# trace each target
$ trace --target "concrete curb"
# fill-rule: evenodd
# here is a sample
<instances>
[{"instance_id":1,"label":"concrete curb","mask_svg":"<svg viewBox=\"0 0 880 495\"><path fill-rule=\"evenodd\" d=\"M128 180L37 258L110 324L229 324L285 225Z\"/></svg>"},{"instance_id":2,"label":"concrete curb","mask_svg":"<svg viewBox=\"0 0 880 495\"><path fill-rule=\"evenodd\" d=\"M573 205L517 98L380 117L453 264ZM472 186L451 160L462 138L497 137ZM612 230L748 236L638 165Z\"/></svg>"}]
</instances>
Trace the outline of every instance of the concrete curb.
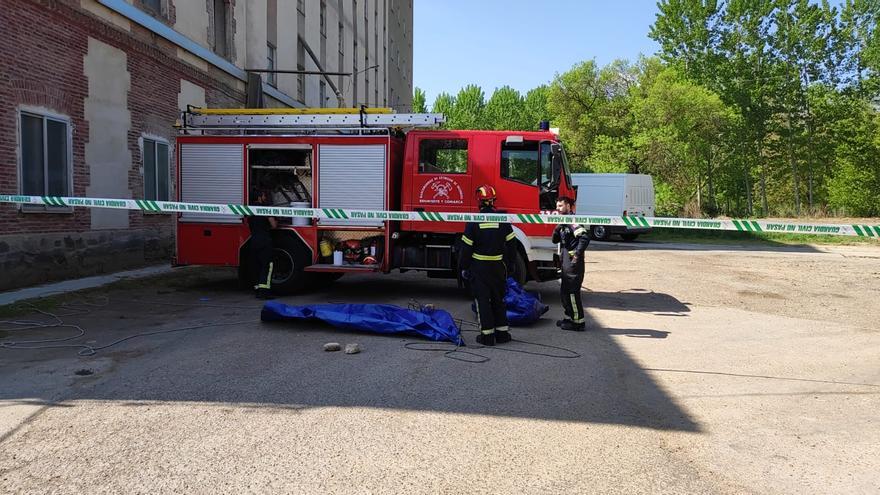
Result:
<instances>
[{"instance_id":1,"label":"concrete curb","mask_svg":"<svg viewBox=\"0 0 880 495\"><path fill-rule=\"evenodd\" d=\"M0 306L14 303L22 300L38 298L50 295L62 294L107 285L122 280L143 278L170 273L175 268L169 265L159 265L145 268L77 279L0 293Z\"/></svg>"}]
</instances>

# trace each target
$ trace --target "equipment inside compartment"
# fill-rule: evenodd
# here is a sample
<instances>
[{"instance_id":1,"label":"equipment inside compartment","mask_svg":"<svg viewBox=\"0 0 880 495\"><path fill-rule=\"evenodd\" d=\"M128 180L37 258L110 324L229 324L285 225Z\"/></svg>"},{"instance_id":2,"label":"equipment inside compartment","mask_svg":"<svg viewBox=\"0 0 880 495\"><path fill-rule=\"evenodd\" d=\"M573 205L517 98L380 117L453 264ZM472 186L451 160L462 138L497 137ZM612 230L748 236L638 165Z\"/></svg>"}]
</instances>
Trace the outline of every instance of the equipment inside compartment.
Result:
<instances>
[{"instance_id":1,"label":"equipment inside compartment","mask_svg":"<svg viewBox=\"0 0 880 495\"><path fill-rule=\"evenodd\" d=\"M325 231L321 233L320 250L320 255L323 262L329 264L355 266L374 267L381 264L384 253L384 247L385 237L374 232L342 231Z\"/></svg>"},{"instance_id":2,"label":"equipment inside compartment","mask_svg":"<svg viewBox=\"0 0 880 495\"><path fill-rule=\"evenodd\" d=\"M272 206L289 206L312 207L312 155L311 146L306 149L248 149L249 181L251 191L258 189L270 190Z\"/></svg>"}]
</instances>

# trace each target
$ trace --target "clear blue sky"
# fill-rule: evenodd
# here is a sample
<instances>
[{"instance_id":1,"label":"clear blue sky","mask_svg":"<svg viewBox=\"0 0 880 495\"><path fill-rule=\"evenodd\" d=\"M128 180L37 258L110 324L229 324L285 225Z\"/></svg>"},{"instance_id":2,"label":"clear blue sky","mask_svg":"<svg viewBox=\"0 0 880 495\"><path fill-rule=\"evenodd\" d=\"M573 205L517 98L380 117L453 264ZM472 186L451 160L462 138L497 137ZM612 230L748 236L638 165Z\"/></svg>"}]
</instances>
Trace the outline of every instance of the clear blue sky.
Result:
<instances>
[{"instance_id":1,"label":"clear blue sky","mask_svg":"<svg viewBox=\"0 0 880 495\"><path fill-rule=\"evenodd\" d=\"M445 91L455 94L464 84L475 83L480 85L488 98L496 87L508 85L522 92L552 80L555 73L565 71L579 61L595 59L601 66L618 58L636 59L640 53L650 55L657 50L657 44L646 36L657 11L655 0L564 0L560 1L494 0L414 0L414 84L426 91L429 110L438 92Z\"/></svg>"}]
</instances>

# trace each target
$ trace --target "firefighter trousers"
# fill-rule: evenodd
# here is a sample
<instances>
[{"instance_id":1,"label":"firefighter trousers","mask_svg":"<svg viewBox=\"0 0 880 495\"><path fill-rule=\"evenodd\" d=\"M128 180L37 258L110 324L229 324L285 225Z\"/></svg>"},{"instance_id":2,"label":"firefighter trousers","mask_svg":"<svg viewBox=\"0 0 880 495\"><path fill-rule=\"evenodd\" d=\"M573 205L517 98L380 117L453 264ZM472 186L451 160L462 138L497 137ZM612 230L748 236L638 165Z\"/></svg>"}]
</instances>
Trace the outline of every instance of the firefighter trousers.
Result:
<instances>
[{"instance_id":1,"label":"firefighter trousers","mask_svg":"<svg viewBox=\"0 0 880 495\"><path fill-rule=\"evenodd\" d=\"M506 268L503 261L486 261L474 260L470 268L471 278L471 286L476 304L478 320L482 334L492 334L496 331L509 331L504 300L506 289Z\"/></svg>"},{"instance_id":2,"label":"firefighter trousers","mask_svg":"<svg viewBox=\"0 0 880 495\"><path fill-rule=\"evenodd\" d=\"M251 238L250 249L251 258L253 263L253 273L257 274L256 284L253 288L260 293L265 293L271 291L271 282L273 267L272 259L273 255L273 248L270 236L257 236Z\"/></svg>"},{"instance_id":3,"label":"firefighter trousers","mask_svg":"<svg viewBox=\"0 0 880 495\"><path fill-rule=\"evenodd\" d=\"M572 262L570 255L564 254L562 258L561 301L566 316L576 324L581 324L585 322L585 319L581 295L582 284L584 279L585 269L585 264L582 255L577 262Z\"/></svg>"}]
</instances>

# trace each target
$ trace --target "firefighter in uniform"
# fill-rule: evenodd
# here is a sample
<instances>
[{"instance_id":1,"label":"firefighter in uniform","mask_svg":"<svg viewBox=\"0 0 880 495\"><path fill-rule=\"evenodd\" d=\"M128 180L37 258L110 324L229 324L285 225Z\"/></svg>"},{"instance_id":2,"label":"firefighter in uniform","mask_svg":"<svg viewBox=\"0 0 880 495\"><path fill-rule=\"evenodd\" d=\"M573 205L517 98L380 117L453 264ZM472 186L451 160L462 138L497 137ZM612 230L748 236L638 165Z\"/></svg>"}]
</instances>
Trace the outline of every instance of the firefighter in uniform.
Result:
<instances>
[{"instance_id":1,"label":"firefighter in uniform","mask_svg":"<svg viewBox=\"0 0 880 495\"><path fill-rule=\"evenodd\" d=\"M584 253L590 241L587 229L581 225L559 224L553 232L552 241L560 245L559 253L562 267L561 288L561 300L565 314L565 319L557 321L557 326L565 330L580 331L585 331L585 319L581 296L581 291L585 270ZM573 213L573 202L570 198L562 197L557 202L557 212L562 215L569 215Z\"/></svg>"},{"instance_id":2,"label":"firefighter in uniform","mask_svg":"<svg viewBox=\"0 0 880 495\"><path fill-rule=\"evenodd\" d=\"M461 266L463 279L469 280L476 301L477 315L480 326L480 334L476 339L478 343L488 346L511 341L504 299L506 291L507 264L515 253L515 236L509 223L486 222L484 223L468 223L462 240ZM492 186L484 185L476 190L481 213L493 213L496 193Z\"/></svg>"},{"instance_id":3,"label":"firefighter in uniform","mask_svg":"<svg viewBox=\"0 0 880 495\"><path fill-rule=\"evenodd\" d=\"M258 216L248 216L248 223L250 234L249 250L250 258L253 264L252 269L257 275L256 285L254 287L257 299L272 299L271 284L273 265L272 261L273 251L271 230L277 227L277 221L274 217ZM256 199L251 203L258 206L270 206L268 191L260 189L254 191L251 197Z\"/></svg>"}]
</instances>

